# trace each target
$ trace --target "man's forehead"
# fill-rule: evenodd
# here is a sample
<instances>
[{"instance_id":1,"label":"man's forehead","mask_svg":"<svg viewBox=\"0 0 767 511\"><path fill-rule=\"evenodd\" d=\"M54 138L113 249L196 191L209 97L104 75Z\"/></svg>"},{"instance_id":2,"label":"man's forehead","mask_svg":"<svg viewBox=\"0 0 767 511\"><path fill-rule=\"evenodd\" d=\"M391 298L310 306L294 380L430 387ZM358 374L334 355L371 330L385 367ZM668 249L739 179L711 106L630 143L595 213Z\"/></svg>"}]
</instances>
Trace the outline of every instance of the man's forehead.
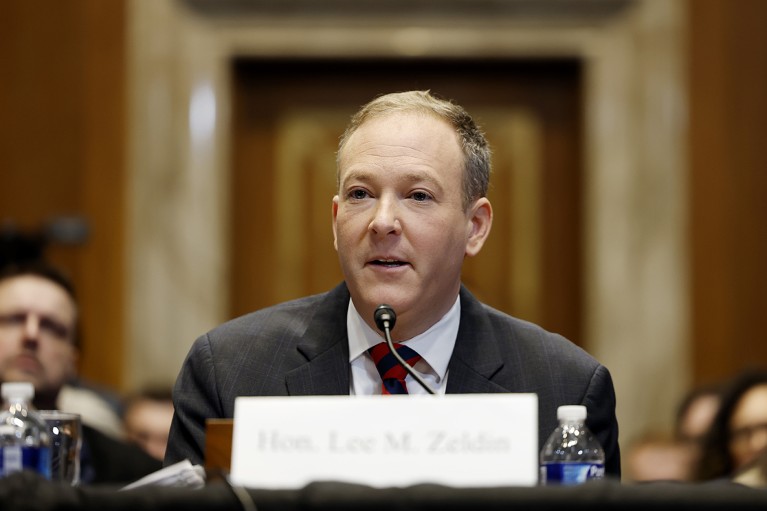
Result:
<instances>
[{"instance_id":1,"label":"man's forehead","mask_svg":"<svg viewBox=\"0 0 767 511\"><path fill-rule=\"evenodd\" d=\"M362 122L350 136L347 143L358 138L371 131L375 131L377 136L381 135L380 128L384 127L392 133L403 132L411 134L421 134L425 130L433 131L436 130L454 134L455 136L455 142L458 142L458 135L448 121L434 114L426 112L405 110L407 111L396 111L371 117Z\"/></svg>"},{"instance_id":2,"label":"man's forehead","mask_svg":"<svg viewBox=\"0 0 767 511\"><path fill-rule=\"evenodd\" d=\"M11 308L22 309L29 309L44 312L51 312L70 313L74 315L76 311L76 306L72 298L65 289L58 284L48 279L35 275L19 275L0 280L0 308L6 310Z\"/></svg>"},{"instance_id":3,"label":"man's forehead","mask_svg":"<svg viewBox=\"0 0 767 511\"><path fill-rule=\"evenodd\" d=\"M460 161L463 157L459 136L447 121L434 115L420 112L405 111L388 114L369 119L362 123L349 138L339 154L340 176L342 182L351 163L359 159L386 157L399 158L416 162L423 161L429 164L447 164L453 159Z\"/></svg>"}]
</instances>

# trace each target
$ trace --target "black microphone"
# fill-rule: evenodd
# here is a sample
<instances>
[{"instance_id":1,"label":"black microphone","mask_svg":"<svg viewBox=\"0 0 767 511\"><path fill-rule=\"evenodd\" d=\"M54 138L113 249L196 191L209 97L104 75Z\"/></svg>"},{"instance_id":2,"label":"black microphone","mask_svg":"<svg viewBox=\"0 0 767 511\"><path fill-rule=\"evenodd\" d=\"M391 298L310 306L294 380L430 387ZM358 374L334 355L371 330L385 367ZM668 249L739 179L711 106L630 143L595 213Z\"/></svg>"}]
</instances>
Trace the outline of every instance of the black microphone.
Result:
<instances>
[{"instance_id":1,"label":"black microphone","mask_svg":"<svg viewBox=\"0 0 767 511\"><path fill-rule=\"evenodd\" d=\"M384 333L386 341L390 351L397 361L420 385L424 389L430 394L435 395L436 393L422 378L399 354L395 348L391 336L391 332L396 322L396 314L392 308L386 304L380 304L374 312L374 320L378 328Z\"/></svg>"}]
</instances>

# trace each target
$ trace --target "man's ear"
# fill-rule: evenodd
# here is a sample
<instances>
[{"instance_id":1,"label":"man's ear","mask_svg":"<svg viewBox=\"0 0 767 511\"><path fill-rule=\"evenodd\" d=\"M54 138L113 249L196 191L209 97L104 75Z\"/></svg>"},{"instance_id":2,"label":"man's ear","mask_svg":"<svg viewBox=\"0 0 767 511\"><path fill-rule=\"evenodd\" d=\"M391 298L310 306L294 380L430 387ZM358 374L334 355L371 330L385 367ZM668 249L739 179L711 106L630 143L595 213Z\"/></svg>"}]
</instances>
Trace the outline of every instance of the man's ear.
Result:
<instances>
[{"instance_id":1,"label":"man's ear","mask_svg":"<svg viewBox=\"0 0 767 511\"><path fill-rule=\"evenodd\" d=\"M334 248L338 251L337 237L336 220L338 212L338 207L339 199L338 195L333 197L332 206L332 220L333 240Z\"/></svg>"},{"instance_id":2,"label":"man's ear","mask_svg":"<svg viewBox=\"0 0 767 511\"><path fill-rule=\"evenodd\" d=\"M492 205L486 197L482 197L474 202L471 207L468 219L468 233L466 247L466 256L476 256L480 251L491 230L493 216Z\"/></svg>"}]
</instances>

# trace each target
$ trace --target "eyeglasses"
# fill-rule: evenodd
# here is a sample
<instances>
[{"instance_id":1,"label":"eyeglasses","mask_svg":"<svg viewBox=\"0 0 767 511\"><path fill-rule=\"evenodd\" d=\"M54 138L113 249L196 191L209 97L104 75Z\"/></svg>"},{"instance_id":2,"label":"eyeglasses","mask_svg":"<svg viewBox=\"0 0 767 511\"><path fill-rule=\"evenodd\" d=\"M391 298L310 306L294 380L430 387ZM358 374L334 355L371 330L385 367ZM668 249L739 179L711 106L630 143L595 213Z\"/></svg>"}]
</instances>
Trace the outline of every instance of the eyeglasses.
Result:
<instances>
[{"instance_id":1,"label":"eyeglasses","mask_svg":"<svg viewBox=\"0 0 767 511\"><path fill-rule=\"evenodd\" d=\"M731 443L736 444L741 444L749 442L756 434L763 434L767 435L767 422L765 423L760 423L737 428L730 432L729 438Z\"/></svg>"},{"instance_id":2,"label":"eyeglasses","mask_svg":"<svg viewBox=\"0 0 767 511\"><path fill-rule=\"evenodd\" d=\"M60 341L68 341L70 338L71 330L68 326L57 320L48 316L39 316L39 334L42 338ZM5 330L9 330L16 329L20 330L24 329L27 323L29 313L25 312L15 312L17 313L0 314L0 329Z\"/></svg>"}]
</instances>

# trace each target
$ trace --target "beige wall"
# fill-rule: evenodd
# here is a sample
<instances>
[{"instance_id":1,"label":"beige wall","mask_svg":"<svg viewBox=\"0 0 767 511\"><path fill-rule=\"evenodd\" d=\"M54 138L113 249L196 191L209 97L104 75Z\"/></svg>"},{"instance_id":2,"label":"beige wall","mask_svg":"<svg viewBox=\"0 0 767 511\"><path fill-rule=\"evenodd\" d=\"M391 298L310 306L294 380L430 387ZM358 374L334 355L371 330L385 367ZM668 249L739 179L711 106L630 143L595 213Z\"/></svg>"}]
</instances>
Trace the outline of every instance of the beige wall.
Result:
<instances>
[{"instance_id":1,"label":"beige wall","mask_svg":"<svg viewBox=\"0 0 767 511\"><path fill-rule=\"evenodd\" d=\"M31 2L13 0L0 3L0 227L17 229L26 234L36 233L56 217L73 217L86 219L89 232L87 243L74 245L50 243L47 255L73 279L83 311L80 369L92 381L119 389L123 379L124 313L125 156L126 80L125 72L126 28L125 5L123 1L80 0L69 2Z\"/></svg>"}]
</instances>

